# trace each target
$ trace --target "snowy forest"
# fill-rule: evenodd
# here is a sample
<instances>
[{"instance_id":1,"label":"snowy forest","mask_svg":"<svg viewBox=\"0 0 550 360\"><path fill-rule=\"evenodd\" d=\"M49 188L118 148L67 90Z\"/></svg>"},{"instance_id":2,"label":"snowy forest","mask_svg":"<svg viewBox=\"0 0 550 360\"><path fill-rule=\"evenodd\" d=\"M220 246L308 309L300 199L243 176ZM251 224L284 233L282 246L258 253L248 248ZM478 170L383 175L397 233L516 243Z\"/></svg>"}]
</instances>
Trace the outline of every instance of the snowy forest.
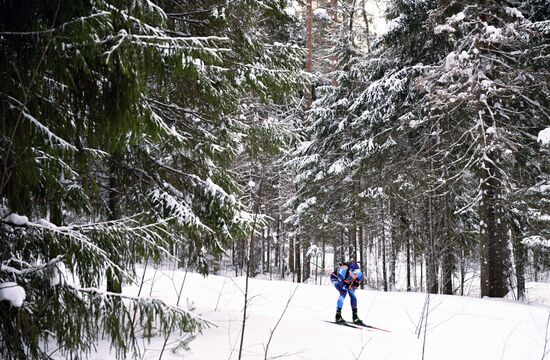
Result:
<instances>
[{"instance_id":1,"label":"snowy forest","mask_svg":"<svg viewBox=\"0 0 550 360\"><path fill-rule=\"evenodd\" d=\"M63 358L87 358L100 338L109 338L117 359L135 356L137 331L145 338L178 331L197 333L205 324L191 309L146 296L123 294L125 285L141 282L136 269L174 267L198 273L316 284L342 260L356 259L366 276L360 288L448 295L524 299L526 282L550 282L550 0L70 0L0 0L0 359L50 359L46 344L54 344ZM477 288L473 294L464 288L473 278Z\"/></svg>"}]
</instances>

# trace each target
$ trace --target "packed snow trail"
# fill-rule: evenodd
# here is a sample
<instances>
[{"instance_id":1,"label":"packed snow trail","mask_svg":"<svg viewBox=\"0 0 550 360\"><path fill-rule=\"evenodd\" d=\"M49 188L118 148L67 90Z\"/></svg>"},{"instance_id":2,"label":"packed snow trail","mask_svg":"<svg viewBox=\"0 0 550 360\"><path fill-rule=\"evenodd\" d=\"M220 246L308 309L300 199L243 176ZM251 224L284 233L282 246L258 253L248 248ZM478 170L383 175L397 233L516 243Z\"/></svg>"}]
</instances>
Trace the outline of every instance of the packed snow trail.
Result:
<instances>
[{"instance_id":1,"label":"packed snow trail","mask_svg":"<svg viewBox=\"0 0 550 360\"><path fill-rule=\"evenodd\" d=\"M267 358L323 360L344 359L367 359L414 360L422 358L423 332L417 333L426 296L422 293L357 291L359 315L366 324L378 325L389 332L365 328L359 329L333 326L325 322L333 317L338 293L331 285L296 284L291 282L250 279L249 312L243 350L243 360L262 359L266 358L265 349L270 335L296 286L298 290L292 299L269 344ZM550 308L540 305L524 305L512 301L441 295L431 295L427 322L425 359L488 360L496 359L513 360L541 360L548 337L546 329ZM167 342L169 349L164 352L163 359L210 360L237 359L242 317L244 277L230 278L215 276L202 277L198 274L188 274L180 303L195 307L195 312L213 322L217 327L207 328L191 342L189 351L167 351L175 348L180 335L176 334ZM184 272L165 271L156 275L151 294L173 305L177 300L176 292L184 278ZM157 338L149 344L145 341L143 359L157 359L165 339ZM109 359L108 342L103 342L91 359ZM342 312L344 319L351 319L351 308L347 299ZM538 290L537 296L550 299L550 286ZM137 295L138 285L123 289L128 295ZM153 275L152 271L144 277L150 281L143 286L149 292Z\"/></svg>"}]
</instances>

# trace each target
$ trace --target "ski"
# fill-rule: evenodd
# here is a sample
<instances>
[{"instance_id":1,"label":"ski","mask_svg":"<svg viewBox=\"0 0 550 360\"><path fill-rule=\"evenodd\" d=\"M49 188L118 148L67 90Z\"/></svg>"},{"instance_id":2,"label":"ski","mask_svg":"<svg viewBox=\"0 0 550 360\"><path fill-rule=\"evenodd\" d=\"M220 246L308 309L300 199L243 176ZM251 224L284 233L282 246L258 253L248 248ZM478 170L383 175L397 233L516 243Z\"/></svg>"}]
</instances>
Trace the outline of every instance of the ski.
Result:
<instances>
[{"instance_id":1,"label":"ski","mask_svg":"<svg viewBox=\"0 0 550 360\"><path fill-rule=\"evenodd\" d=\"M391 331L384 329L362 323L359 324L357 323L350 322L349 324L355 327L362 327L370 329L377 330L385 332L391 332Z\"/></svg>"},{"instance_id":2,"label":"ski","mask_svg":"<svg viewBox=\"0 0 550 360\"><path fill-rule=\"evenodd\" d=\"M325 321L325 322L333 324L342 326L347 327L358 329L360 329L360 327L347 322L342 323L338 323L334 321L323 320Z\"/></svg>"}]
</instances>

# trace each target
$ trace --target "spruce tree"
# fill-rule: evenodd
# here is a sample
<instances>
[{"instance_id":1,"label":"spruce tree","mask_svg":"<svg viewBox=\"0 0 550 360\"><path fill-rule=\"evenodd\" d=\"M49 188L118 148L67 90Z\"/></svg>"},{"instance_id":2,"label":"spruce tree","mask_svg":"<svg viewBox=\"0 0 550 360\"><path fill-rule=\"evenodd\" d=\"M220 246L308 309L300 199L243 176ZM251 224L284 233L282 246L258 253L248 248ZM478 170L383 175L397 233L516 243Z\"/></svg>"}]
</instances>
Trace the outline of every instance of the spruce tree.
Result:
<instances>
[{"instance_id":1,"label":"spruce tree","mask_svg":"<svg viewBox=\"0 0 550 360\"><path fill-rule=\"evenodd\" d=\"M282 4L273 2L265 6L254 2L193 4L186 2L102 1L59 2L2 1L0 15L0 163L1 169L0 280L25 293L24 303L1 301L0 356L10 359L47 358L52 349L45 347L49 341L67 358L85 358L102 332L110 339L118 357L138 356L137 325L142 325L145 337L151 337L153 325L163 337L176 329L192 333L204 325L204 321L186 309L168 306L159 300L120 296L121 286L133 280L136 263L170 258L175 247L186 263L207 272L207 256L220 253L230 240L248 235L251 220L244 205L237 199L239 177L227 171L249 129L239 118L241 99L251 93L264 98L282 88L295 89L300 77L295 75L300 53L290 44L275 44L270 47L251 42L246 33L256 31L251 22L242 23L239 31L231 31L241 20L281 11Z\"/></svg>"}]
</instances>

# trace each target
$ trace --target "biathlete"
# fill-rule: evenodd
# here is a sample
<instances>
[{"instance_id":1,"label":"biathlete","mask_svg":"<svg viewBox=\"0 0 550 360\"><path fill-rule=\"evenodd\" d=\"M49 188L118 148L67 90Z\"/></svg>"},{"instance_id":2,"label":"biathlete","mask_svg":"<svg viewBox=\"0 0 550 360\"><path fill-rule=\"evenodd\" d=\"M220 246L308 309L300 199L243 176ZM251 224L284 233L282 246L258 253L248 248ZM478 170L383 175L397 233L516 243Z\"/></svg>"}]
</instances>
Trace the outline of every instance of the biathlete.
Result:
<instances>
[{"instance_id":1,"label":"biathlete","mask_svg":"<svg viewBox=\"0 0 550 360\"><path fill-rule=\"evenodd\" d=\"M340 266L331 273L330 278L331 281L340 294L337 303L337 309L335 319L336 323L342 324L346 322L342 317L341 312L346 295L349 294L350 298L353 317L353 323L358 324L363 324L362 320L358 317L357 310L357 298L354 291L359 287L363 278L363 274L359 268L359 265L355 262L349 263L344 261Z\"/></svg>"}]
</instances>

